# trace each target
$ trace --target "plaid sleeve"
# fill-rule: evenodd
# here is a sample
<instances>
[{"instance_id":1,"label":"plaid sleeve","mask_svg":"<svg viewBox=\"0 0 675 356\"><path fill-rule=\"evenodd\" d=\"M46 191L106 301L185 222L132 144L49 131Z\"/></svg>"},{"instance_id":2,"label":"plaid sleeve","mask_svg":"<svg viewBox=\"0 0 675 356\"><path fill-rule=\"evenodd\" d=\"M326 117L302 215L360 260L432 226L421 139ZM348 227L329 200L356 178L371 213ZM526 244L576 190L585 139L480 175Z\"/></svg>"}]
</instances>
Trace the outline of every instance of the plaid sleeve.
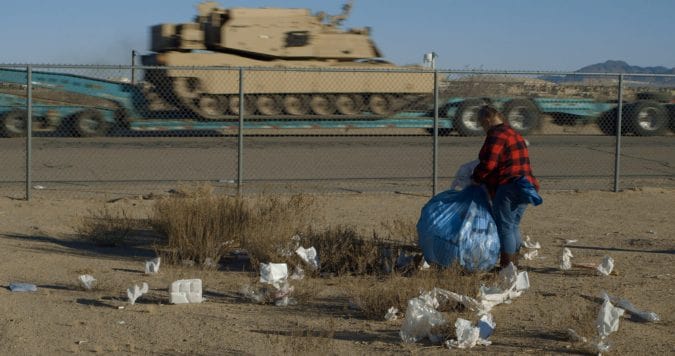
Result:
<instances>
[{"instance_id":1,"label":"plaid sleeve","mask_svg":"<svg viewBox=\"0 0 675 356\"><path fill-rule=\"evenodd\" d=\"M499 162L499 158L505 147L507 139L503 132L490 132L488 135L480 151L479 156L480 163L478 165L474 170L472 177L475 181L481 183L485 182L487 177L497 168Z\"/></svg>"}]
</instances>

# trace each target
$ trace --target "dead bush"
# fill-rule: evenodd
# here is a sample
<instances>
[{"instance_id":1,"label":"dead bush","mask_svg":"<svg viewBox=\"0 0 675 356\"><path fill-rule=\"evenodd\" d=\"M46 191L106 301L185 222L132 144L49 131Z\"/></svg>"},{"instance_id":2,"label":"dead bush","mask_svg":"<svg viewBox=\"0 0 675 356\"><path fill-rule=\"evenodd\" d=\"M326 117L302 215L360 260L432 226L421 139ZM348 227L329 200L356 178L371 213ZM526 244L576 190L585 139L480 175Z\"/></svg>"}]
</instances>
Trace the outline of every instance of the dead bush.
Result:
<instances>
[{"instance_id":1,"label":"dead bush","mask_svg":"<svg viewBox=\"0 0 675 356\"><path fill-rule=\"evenodd\" d=\"M92 241L97 245L111 247L123 245L134 233L143 230L147 231L150 227L146 218L134 218L124 209L114 209L106 206L98 210L89 211L89 215L82 217L79 223L75 228L75 232L81 237Z\"/></svg>"}]
</instances>

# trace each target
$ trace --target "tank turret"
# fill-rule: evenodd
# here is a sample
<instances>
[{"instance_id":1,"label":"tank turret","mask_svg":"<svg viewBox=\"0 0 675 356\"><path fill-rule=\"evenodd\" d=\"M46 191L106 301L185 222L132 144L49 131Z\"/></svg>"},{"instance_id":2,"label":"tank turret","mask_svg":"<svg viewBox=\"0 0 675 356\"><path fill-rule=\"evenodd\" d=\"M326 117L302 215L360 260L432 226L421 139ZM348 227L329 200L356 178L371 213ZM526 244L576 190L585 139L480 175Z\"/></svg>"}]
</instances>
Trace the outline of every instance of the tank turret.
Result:
<instances>
[{"instance_id":1,"label":"tank turret","mask_svg":"<svg viewBox=\"0 0 675 356\"><path fill-rule=\"evenodd\" d=\"M226 66L360 69L360 72L316 73L297 71L267 73L267 79L260 74L249 78L248 88L254 88L255 92L247 96L250 112L265 115L356 115L365 110L377 115L388 115L404 106L398 96L431 92L431 80L421 80L420 75L399 77L399 81L383 81L383 76L361 71L370 68L396 69L394 65L380 59L382 55L371 38L369 28L357 28L343 29L341 25L351 12L353 1L348 1L339 15L327 15L322 12L313 14L306 8L220 8L216 2L203 2L197 5L197 15L192 22L180 24L159 24L151 28L151 54L143 57L143 64L163 66ZM172 88L172 99L204 117L216 119L238 113L238 80L234 72L224 80L221 75L217 80L207 71L190 71L177 69L147 71L146 78L158 86L170 81Z\"/></svg>"}]
</instances>

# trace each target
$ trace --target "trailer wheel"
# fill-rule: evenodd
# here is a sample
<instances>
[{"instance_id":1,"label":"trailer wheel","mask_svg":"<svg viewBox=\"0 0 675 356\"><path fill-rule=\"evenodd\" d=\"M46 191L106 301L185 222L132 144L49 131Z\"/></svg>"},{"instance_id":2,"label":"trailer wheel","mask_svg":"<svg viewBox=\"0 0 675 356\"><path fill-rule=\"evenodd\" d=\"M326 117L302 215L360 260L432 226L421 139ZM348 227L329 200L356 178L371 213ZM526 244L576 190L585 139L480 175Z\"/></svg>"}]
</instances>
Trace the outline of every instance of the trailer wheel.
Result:
<instances>
[{"instance_id":1,"label":"trailer wheel","mask_svg":"<svg viewBox=\"0 0 675 356\"><path fill-rule=\"evenodd\" d=\"M478 120L478 112L485 103L483 100L477 99L467 99L459 104L458 109L453 121L453 126L461 136L478 136L484 134L483 128Z\"/></svg>"},{"instance_id":2,"label":"trailer wheel","mask_svg":"<svg viewBox=\"0 0 675 356\"><path fill-rule=\"evenodd\" d=\"M627 121L625 122L627 131L632 132L639 136L652 136L662 134L664 130L668 128L668 116L663 106L656 102L652 101L639 101L628 105L624 108L623 115Z\"/></svg>"},{"instance_id":3,"label":"trailer wheel","mask_svg":"<svg viewBox=\"0 0 675 356\"><path fill-rule=\"evenodd\" d=\"M666 108L669 115L670 125L671 130L674 132L675 132L675 105L668 105Z\"/></svg>"},{"instance_id":4,"label":"trailer wheel","mask_svg":"<svg viewBox=\"0 0 675 356\"><path fill-rule=\"evenodd\" d=\"M4 137L22 137L26 135L27 124L27 115L26 111L22 110L11 110L2 116L1 123L0 131Z\"/></svg>"},{"instance_id":5,"label":"trailer wheel","mask_svg":"<svg viewBox=\"0 0 675 356\"><path fill-rule=\"evenodd\" d=\"M87 109L76 114L74 124L75 133L81 137L93 137L104 136L107 134L109 127L100 111L92 109Z\"/></svg>"},{"instance_id":6,"label":"trailer wheel","mask_svg":"<svg viewBox=\"0 0 675 356\"><path fill-rule=\"evenodd\" d=\"M503 110L503 115L508 121L510 126L519 133L524 135L538 128L540 124L540 113L538 108L532 101L525 99L513 99L505 104Z\"/></svg>"}]
</instances>

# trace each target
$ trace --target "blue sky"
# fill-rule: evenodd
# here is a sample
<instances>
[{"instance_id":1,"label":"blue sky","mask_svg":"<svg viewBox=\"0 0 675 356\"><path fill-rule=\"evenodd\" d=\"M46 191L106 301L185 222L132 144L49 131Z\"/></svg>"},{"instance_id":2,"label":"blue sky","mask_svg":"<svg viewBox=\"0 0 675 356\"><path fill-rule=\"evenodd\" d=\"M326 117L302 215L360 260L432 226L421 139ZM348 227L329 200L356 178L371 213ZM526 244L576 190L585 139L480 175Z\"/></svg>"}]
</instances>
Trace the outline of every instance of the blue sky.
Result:
<instances>
[{"instance_id":1,"label":"blue sky","mask_svg":"<svg viewBox=\"0 0 675 356\"><path fill-rule=\"evenodd\" d=\"M627 61L630 65L675 67L675 0L420 0L355 0L351 17L343 24L348 27L371 27L373 38L386 59L398 64L421 63L423 53L433 51L438 54L438 67L445 69L547 70L573 71L587 65L611 59ZM147 53L149 26L160 23L177 23L190 21L196 13L197 0L47 0L3 0L0 15L0 63L95 64L129 64L131 49ZM335 14L339 13L345 0L220 0L221 7L298 7Z\"/></svg>"}]
</instances>

